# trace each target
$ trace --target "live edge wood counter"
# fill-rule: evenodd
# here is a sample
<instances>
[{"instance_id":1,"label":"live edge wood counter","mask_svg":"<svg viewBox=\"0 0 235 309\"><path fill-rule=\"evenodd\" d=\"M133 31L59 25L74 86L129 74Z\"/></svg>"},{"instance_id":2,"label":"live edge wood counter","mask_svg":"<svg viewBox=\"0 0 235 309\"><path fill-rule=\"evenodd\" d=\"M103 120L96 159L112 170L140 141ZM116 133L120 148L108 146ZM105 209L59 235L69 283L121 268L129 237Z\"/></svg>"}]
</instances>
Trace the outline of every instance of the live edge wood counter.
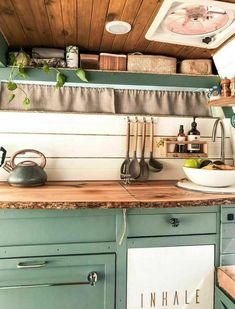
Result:
<instances>
[{"instance_id":1,"label":"live edge wood counter","mask_svg":"<svg viewBox=\"0 0 235 309\"><path fill-rule=\"evenodd\" d=\"M124 185L119 182L97 182L49 182L45 185L40 187L25 188L13 187L4 182L0 183L0 208L27 209L70 209L93 208L156 208L179 207L187 207L223 205L228 205L235 204L235 195L215 194L209 194L197 192L186 191L175 186L176 181L152 181L128 185Z\"/></svg>"}]
</instances>

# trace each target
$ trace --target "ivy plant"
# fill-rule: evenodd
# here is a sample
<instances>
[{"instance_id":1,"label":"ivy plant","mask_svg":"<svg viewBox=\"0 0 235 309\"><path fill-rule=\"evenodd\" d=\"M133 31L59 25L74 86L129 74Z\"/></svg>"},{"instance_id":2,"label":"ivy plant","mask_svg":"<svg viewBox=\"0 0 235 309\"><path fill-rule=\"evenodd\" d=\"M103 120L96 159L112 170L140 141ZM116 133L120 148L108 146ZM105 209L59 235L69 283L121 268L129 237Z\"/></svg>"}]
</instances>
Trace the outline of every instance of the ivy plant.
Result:
<instances>
[{"instance_id":1,"label":"ivy plant","mask_svg":"<svg viewBox=\"0 0 235 309\"><path fill-rule=\"evenodd\" d=\"M17 89L24 93L24 98L22 102L23 107L26 109L28 108L30 104L30 100L27 94L23 88L14 82L14 79L19 76L24 79L26 79L27 75L25 71L23 62L18 62L16 57L13 55L11 55L11 65L12 65L9 77L7 84L7 87L10 92L8 102L9 103L13 101L15 99L16 95L14 91Z\"/></svg>"},{"instance_id":2,"label":"ivy plant","mask_svg":"<svg viewBox=\"0 0 235 309\"><path fill-rule=\"evenodd\" d=\"M24 96L24 98L22 102L24 109L28 109L30 105L30 99L25 91L21 86L14 82L15 78L20 76L21 78L25 79L27 78L27 74L24 61L20 61L18 60L18 56L16 57L15 55L11 54L10 59L10 65L12 66L7 84L7 87L10 92L8 103L12 102L16 97L16 95L14 91L17 89L23 92ZM67 76L61 72L58 68L50 67L49 66L47 62L44 62L43 66L41 67L36 67L42 69L44 73L48 74L49 72L54 70L56 73L56 88L60 88L64 86L64 85L67 80ZM75 72L76 76L81 80L85 82L88 82L84 69L78 68ZM22 51L20 51L20 53L25 53Z\"/></svg>"},{"instance_id":3,"label":"ivy plant","mask_svg":"<svg viewBox=\"0 0 235 309\"><path fill-rule=\"evenodd\" d=\"M43 71L48 74L50 71L54 70L56 73L56 87L58 88L63 87L67 79L66 75L62 74L59 69L53 67L49 67L48 63L46 62L44 62L44 64L42 68ZM85 72L83 69L79 68L75 71L76 76L81 80L85 82L89 82L88 81L86 77Z\"/></svg>"}]
</instances>

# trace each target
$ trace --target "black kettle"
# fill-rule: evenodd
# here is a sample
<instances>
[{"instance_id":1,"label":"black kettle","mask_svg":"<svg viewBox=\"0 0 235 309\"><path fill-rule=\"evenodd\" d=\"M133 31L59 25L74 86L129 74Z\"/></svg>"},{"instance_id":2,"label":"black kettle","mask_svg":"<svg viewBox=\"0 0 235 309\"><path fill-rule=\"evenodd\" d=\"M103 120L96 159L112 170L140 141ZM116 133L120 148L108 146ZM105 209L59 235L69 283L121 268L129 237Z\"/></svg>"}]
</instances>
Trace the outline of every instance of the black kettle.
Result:
<instances>
[{"instance_id":1,"label":"black kettle","mask_svg":"<svg viewBox=\"0 0 235 309\"><path fill-rule=\"evenodd\" d=\"M28 187L36 186L40 186L44 184L47 180L47 176L44 170L46 163L46 159L44 155L40 152L36 150L32 149L25 149L19 151L14 154L10 160L5 163L3 167L6 171L10 173L8 179L8 183L13 186ZM17 164L15 162L16 157L21 154L25 154L28 153L33 153L39 155L41 160L40 164L30 160L26 160L21 162Z\"/></svg>"}]
</instances>

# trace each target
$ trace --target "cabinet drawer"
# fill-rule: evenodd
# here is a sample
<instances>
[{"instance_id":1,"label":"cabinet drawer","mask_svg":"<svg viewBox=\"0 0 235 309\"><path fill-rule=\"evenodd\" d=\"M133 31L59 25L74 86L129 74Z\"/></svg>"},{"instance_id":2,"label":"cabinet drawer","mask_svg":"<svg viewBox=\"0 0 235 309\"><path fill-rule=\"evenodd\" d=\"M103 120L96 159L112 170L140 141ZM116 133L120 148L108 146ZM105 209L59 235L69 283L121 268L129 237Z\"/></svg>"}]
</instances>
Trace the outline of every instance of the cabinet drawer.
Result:
<instances>
[{"instance_id":1,"label":"cabinet drawer","mask_svg":"<svg viewBox=\"0 0 235 309\"><path fill-rule=\"evenodd\" d=\"M146 215L128 215L128 237L152 236L173 235L201 234L216 234L216 213L211 213L189 214L185 213L181 214L177 213L177 214L172 213L172 214L166 213L168 214Z\"/></svg>"},{"instance_id":2,"label":"cabinet drawer","mask_svg":"<svg viewBox=\"0 0 235 309\"><path fill-rule=\"evenodd\" d=\"M111 254L107 255L103 254L99 255L69 256L42 257L0 260L0 308L9 309L42 309L40 308L48 309L55 308L60 309L69 308L67 309L82 308L90 309L95 307L101 309L114 309L115 273L115 256Z\"/></svg>"},{"instance_id":3,"label":"cabinet drawer","mask_svg":"<svg viewBox=\"0 0 235 309\"><path fill-rule=\"evenodd\" d=\"M96 242L115 241L116 237L116 216L114 212L100 211L93 210L91 211L84 210L64 211L61 210L57 211L52 210L40 211L35 210L11 211L0 211L0 246L34 245L43 244L54 244Z\"/></svg>"}]
</instances>

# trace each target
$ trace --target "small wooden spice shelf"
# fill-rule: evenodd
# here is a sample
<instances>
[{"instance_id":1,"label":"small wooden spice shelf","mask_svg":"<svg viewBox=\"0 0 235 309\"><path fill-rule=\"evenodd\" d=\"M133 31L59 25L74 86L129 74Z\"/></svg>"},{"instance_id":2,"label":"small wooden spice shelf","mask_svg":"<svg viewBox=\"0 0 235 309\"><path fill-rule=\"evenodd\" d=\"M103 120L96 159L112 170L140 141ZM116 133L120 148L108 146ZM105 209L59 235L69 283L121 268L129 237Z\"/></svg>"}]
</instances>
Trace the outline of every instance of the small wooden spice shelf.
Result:
<instances>
[{"instance_id":1,"label":"small wooden spice shelf","mask_svg":"<svg viewBox=\"0 0 235 309\"><path fill-rule=\"evenodd\" d=\"M180 142L175 138L171 139L168 139L164 140L164 156L168 158L195 158L208 157L208 143L209 142L200 140L188 141L180 141ZM199 144L200 146L201 151L196 153L180 153L171 151L170 148L176 144L182 144L186 145L191 144Z\"/></svg>"},{"instance_id":2,"label":"small wooden spice shelf","mask_svg":"<svg viewBox=\"0 0 235 309\"><path fill-rule=\"evenodd\" d=\"M222 97L219 99L209 101L208 104L210 106L219 106L223 107L230 106L235 106L235 96L231 96L229 97Z\"/></svg>"}]
</instances>

